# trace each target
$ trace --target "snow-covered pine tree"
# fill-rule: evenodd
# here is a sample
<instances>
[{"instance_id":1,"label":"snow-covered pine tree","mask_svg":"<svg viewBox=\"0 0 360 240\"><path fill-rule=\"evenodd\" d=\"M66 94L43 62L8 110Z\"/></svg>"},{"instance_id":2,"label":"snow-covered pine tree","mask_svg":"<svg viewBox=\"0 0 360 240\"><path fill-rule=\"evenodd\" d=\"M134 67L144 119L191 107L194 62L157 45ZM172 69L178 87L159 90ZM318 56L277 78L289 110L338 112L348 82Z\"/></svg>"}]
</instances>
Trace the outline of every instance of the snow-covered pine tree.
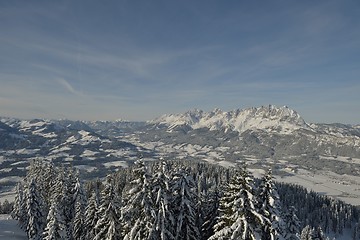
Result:
<instances>
[{"instance_id":1,"label":"snow-covered pine tree","mask_svg":"<svg viewBox=\"0 0 360 240\"><path fill-rule=\"evenodd\" d=\"M313 232L312 239L317 240L326 240L326 238L321 227L319 226L317 226L317 227L313 229Z\"/></svg>"},{"instance_id":2,"label":"snow-covered pine tree","mask_svg":"<svg viewBox=\"0 0 360 240\"><path fill-rule=\"evenodd\" d=\"M122 208L122 220L125 238L123 239L132 240L152 239L156 236L152 236L154 229L155 216L154 203L152 196L151 187L151 178L147 171L147 168L142 160L137 160L135 164L133 171L133 177L134 179L130 181L129 189L125 190L124 195L125 203Z\"/></svg>"},{"instance_id":3,"label":"snow-covered pine tree","mask_svg":"<svg viewBox=\"0 0 360 240\"><path fill-rule=\"evenodd\" d=\"M294 206L290 206L287 210L288 211L283 211L283 220L284 224L283 231L283 235L285 240L299 240L300 232L300 222L296 214L296 209Z\"/></svg>"},{"instance_id":4,"label":"snow-covered pine tree","mask_svg":"<svg viewBox=\"0 0 360 240\"><path fill-rule=\"evenodd\" d=\"M112 180L110 176L108 176L107 183L104 189L101 193L101 204L99 208L99 219L95 227L96 231L96 235L94 239L97 240L104 240L102 239L111 240L118 240L122 239L121 235L120 216L121 218L120 209L120 201L119 197L115 191L114 186Z\"/></svg>"},{"instance_id":5,"label":"snow-covered pine tree","mask_svg":"<svg viewBox=\"0 0 360 240\"><path fill-rule=\"evenodd\" d=\"M173 196L172 203L172 207L174 215L175 223L175 240L185 239L186 240L199 240L200 236L199 230L197 224L197 211L196 207L197 203L197 196L195 192L195 188L196 186L189 172L184 169L181 169L174 175L172 180L173 184L171 189Z\"/></svg>"},{"instance_id":6,"label":"snow-covered pine tree","mask_svg":"<svg viewBox=\"0 0 360 240\"><path fill-rule=\"evenodd\" d=\"M166 162L162 162L158 165L154 174L154 179L152 185L152 191L154 195L155 203L155 218L154 233L155 239L160 240L170 240L174 239L174 220L172 210L170 206L171 198L169 186L169 181L168 166Z\"/></svg>"},{"instance_id":7,"label":"snow-covered pine tree","mask_svg":"<svg viewBox=\"0 0 360 240\"><path fill-rule=\"evenodd\" d=\"M301 240L313 240L313 235L314 231L312 227L308 225L304 227L301 232L300 239Z\"/></svg>"},{"instance_id":8,"label":"snow-covered pine tree","mask_svg":"<svg viewBox=\"0 0 360 240\"><path fill-rule=\"evenodd\" d=\"M73 192L74 192L73 197L75 200L75 211L73 223L73 231L72 231L74 240L78 240L85 239L86 235L85 228L85 222L84 215L87 199L86 201L86 196L84 192L83 186L78 177L76 177L76 181Z\"/></svg>"},{"instance_id":9,"label":"snow-covered pine tree","mask_svg":"<svg viewBox=\"0 0 360 240\"><path fill-rule=\"evenodd\" d=\"M216 220L218 216L219 203L220 195L218 190L216 186L201 195L201 202L200 213L201 211L200 217L202 218L201 233L201 238L202 240L206 240L211 236L214 234L214 225L216 224Z\"/></svg>"},{"instance_id":10,"label":"snow-covered pine tree","mask_svg":"<svg viewBox=\"0 0 360 240\"><path fill-rule=\"evenodd\" d=\"M241 171L239 180L240 186L240 192L239 194L240 198L238 203L240 207L239 212L241 217L237 219L237 220L233 227L234 231L232 238L236 240L236 236L241 236L245 239L262 239L262 231L264 224L263 215L259 214L257 209L255 207L257 203L254 195L255 187L253 181L253 177L244 165Z\"/></svg>"},{"instance_id":11,"label":"snow-covered pine tree","mask_svg":"<svg viewBox=\"0 0 360 240\"><path fill-rule=\"evenodd\" d=\"M230 183L223 185L222 195L219 202L219 215L216 223L214 226L214 234L208 239L213 240L223 240L231 238L232 232L231 226L235 223L239 214L239 206L237 206L238 199L240 196L238 195L240 191L240 185L237 181L238 177L230 181Z\"/></svg>"},{"instance_id":12,"label":"snow-covered pine tree","mask_svg":"<svg viewBox=\"0 0 360 240\"><path fill-rule=\"evenodd\" d=\"M25 211L25 207L24 192L23 185L20 183L18 183L16 189L16 193L15 197L13 210L11 214L12 218L18 221L19 226L23 229L25 229L27 221L28 221L27 214Z\"/></svg>"},{"instance_id":13,"label":"snow-covered pine tree","mask_svg":"<svg viewBox=\"0 0 360 240\"><path fill-rule=\"evenodd\" d=\"M57 200L56 197L52 199L49 212L47 216L47 224L43 234L43 239L46 240L55 240L62 239L64 240L69 238L67 238L66 229L66 225L64 221L62 212L59 208L60 206L58 203L58 198Z\"/></svg>"},{"instance_id":14,"label":"snow-covered pine tree","mask_svg":"<svg viewBox=\"0 0 360 240\"><path fill-rule=\"evenodd\" d=\"M98 207L99 204L97 194L96 192L93 192L91 196L85 209L85 219L84 223L85 225L84 229L86 233L86 235L85 239L92 239L95 237L96 233L95 227L97 222L99 218Z\"/></svg>"},{"instance_id":15,"label":"snow-covered pine tree","mask_svg":"<svg viewBox=\"0 0 360 240\"><path fill-rule=\"evenodd\" d=\"M29 239L34 240L41 239L44 228L46 222L43 209L44 209L44 202L42 197L37 188L37 184L34 179L31 179L28 187L25 192L25 210L27 214L27 218L26 231Z\"/></svg>"},{"instance_id":16,"label":"snow-covered pine tree","mask_svg":"<svg viewBox=\"0 0 360 240\"><path fill-rule=\"evenodd\" d=\"M261 239L262 235L262 230L264 222L262 217L257 211L255 207L256 203L256 200L253 194L254 187L252 182L253 180L248 171L244 167L241 171L237 171L232 177L229 184L227 184L224 190L223 195L220 200L220 207L219 211L220 215L217 223L214 227L215 234L209 239L213 240L217 239L222 240L229 239L233 240L238 239L243 239L250 240Z\"/></svg>"},{"instance_id":17,"label":"snow-covered pine tree","mask_svg":"<svg viewBox=\"0 0 360 240\"><path fill-rule=\"evenodd\" d=\"M64 221L66 226L65 230L66 234L66 238L71 239L72 237L72 224L74 211L73 202L73 196L70 189L71 188L70 183L70 178L67 173L66 168L62 167L58 170L57 178L54 181L54 186L51 193L52 198L57 200L59 207L59 214Z\"/></svg>"},{"instance_id":18,"label":"snow-covered pine tree","mask_svg":"<svg viewBox=\"0 0 360 240\"><path fill-rule=\"evenodd\" d=\"M259 212L264 217L263 240L279 239L279 240L283 239L282 232L283 232L282 225L282 221L280 213L281 211L281 205L278 193L276 187L274 183L271 169L269 169L263 177L260 184L258 191L257 202L258 200L257 207Z\"/></svg>"}]
</instances>

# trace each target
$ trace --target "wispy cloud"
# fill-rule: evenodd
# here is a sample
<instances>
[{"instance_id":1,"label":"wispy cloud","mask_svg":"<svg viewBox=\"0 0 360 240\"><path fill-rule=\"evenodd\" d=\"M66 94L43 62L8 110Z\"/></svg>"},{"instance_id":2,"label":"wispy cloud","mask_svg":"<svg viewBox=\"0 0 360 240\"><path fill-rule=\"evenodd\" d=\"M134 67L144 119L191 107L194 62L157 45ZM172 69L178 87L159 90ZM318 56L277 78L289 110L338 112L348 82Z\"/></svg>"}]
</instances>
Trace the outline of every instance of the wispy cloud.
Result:
<instances>
[{"instance_id":1,"label":"wispy cloud","mask_svg":"<svg viewBox=\"0 0 360 240\"><path fill-rule=\"evenodd\" d=\"M57 82L68 91L68 92L77 96L81 96L81 97L85 95L82 92L75 90L73 86L67 81L64 79L57 79Z\"/></svg>"}]
</instances>

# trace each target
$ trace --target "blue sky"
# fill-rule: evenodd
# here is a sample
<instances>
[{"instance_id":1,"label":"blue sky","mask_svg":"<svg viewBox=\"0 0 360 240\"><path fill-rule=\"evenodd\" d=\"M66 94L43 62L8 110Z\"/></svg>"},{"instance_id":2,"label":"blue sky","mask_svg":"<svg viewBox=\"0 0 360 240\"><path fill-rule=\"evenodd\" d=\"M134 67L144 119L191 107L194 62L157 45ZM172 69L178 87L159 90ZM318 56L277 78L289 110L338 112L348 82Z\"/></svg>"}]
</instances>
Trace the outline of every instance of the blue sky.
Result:
<instances>
[{"instance_id":1,"label":"blue sky","mask_svg":"<svg viewBox=\"0 0 360 240\"><path fill-rule=\"evenodd\" d=\"M218 107L226 111L234 109L273 104L280 106L286 105L297 111L309 122L325 122L360 123L360 1L284 1L245 1L240 0L214 1L133 0L125 1L19 1L0 1L0 115L23 118L64 118L78 120L114 120L120 118L132 120L149 120L165 113L175 113L197 108L207 111Z\"/></svg>"}]
</instances>

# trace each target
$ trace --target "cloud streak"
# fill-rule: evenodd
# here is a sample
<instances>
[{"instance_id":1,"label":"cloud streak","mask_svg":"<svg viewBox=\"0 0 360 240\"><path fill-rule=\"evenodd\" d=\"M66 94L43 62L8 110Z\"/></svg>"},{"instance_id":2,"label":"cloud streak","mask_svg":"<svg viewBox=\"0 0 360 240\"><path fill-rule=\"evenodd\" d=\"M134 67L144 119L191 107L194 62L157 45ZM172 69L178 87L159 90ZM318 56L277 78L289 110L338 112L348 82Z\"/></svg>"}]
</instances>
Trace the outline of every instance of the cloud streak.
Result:
<instances>
[{"instance_id":1,"label":"cloud streak","mask_svg":"<svg viewBox=\"0 0 360 240\"><path fill-rule=\"evenodd\" d=\"M69 82L64 79L57 79L57 82L66 90L70 93L76 96L78 96L83 97L84 95L83 93L76 90L74 88Z\"/></svg>"}]
</instances>

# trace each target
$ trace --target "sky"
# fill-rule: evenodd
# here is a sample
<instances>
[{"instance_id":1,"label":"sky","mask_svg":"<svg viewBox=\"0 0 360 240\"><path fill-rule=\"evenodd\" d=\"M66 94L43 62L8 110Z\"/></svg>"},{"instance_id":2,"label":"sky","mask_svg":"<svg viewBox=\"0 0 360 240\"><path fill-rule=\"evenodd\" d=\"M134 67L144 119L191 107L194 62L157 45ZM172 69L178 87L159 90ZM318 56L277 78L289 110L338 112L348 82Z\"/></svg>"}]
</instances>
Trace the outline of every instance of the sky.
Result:
<instances>
[{"instance_id":1,"label":"sky","mask_svg":"<svg viewBox=\"0 0 360 240\"><path fill-rule=\"evenodd\" d=\"M44 1L13 0L0 2L0 116L30 119L37 118L83 120L109 120L124 119L137 121L150 120L167 113L179 113L196 108L208 111L219 108L225 111L269 105L288 106L298 112L307 122L320 123L332 123L336 122L360 124L360 0L279 1L214 0L138 0L94 1L90 0Z\"/></svg>"}]
</instances>

